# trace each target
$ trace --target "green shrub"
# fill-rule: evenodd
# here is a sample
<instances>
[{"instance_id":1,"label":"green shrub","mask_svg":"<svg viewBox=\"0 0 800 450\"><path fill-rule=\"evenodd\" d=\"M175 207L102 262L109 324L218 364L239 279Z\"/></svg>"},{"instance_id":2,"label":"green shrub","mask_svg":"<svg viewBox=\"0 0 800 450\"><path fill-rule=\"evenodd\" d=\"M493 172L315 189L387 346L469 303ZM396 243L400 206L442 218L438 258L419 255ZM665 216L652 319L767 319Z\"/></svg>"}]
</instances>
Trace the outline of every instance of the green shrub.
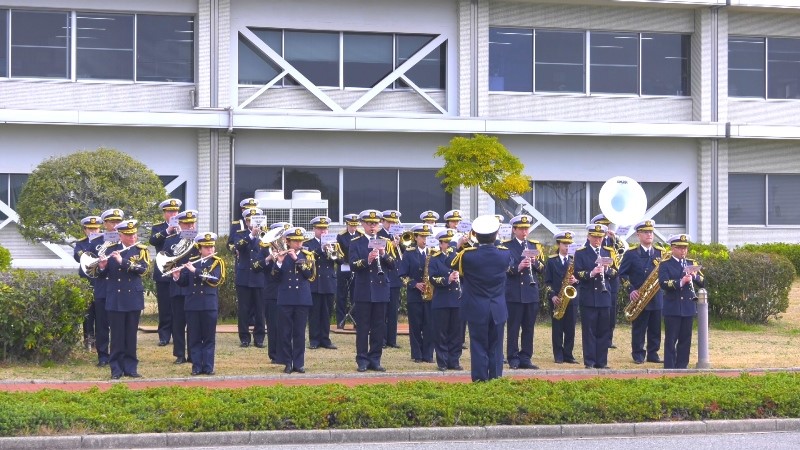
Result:
<instances>
[{"instance_id":1,"label":"green shrub","mask_svg":"<svg viewBox=\"0 0 800 450\"><path fill-rule=\"evenodd\" d=\"M783 255L789 259L794 266L796 273L800 273L800 244L776 243L768 243L766 244L747 244L738 249L740 251L745 251L767 253Z\"/></svg>"},{"instance_id":2,"label":"green shrub","mask_svg":"<svg viewBox=\"0 0 800 450\"><path fill-rule=\"evenodd\" d=\"M0 343L3 359L13 358L37 361L48 360L60 361L67 359L81 338L81 326L88 305L93 299L87 284L76 275L61 276L51 273L16 270L11 272L0 273Z\"/></svg>"},{"instance_id":3,"label":"green shrub","mask_svg":"<svg viewBox=\"0 0 800 450\"><path fill-rule=\"evenodd\" d=\"M12 258L9 250L1 246L0 247L0 271L6 271L10 269L11 265Z\"/></svg>"},{"instance_id":4,"label":"green shrub","mask_svg":"<svg viewBox=\"0 0 800 450\"><path fill-rule=\"evenodd\" d=\"M790 288L796 273L793 264L783 255L745 251L736 251L731 253L729 259L710 258L701 262L706 280L706 288L709 293L709 309L712 314L720 318L733 319L748 323L765 323L772 317L776 317L787 310L789 302L788 297Z\"/></svg>"},{"instance_id":5,"label":"green shrub","mask_svg":"<svg viewBox=\"0 0 800 450\"><path fill-rule=\"evenodd\" d=\"M218 292L219 306L219 319L237 318L237 298L235 286L235 263L234 254L227 248L228 235L222 235L217 238L216 255L224 260L226 270L225 275L225 282L219 286Z\"/></svg>"}]
</instances>

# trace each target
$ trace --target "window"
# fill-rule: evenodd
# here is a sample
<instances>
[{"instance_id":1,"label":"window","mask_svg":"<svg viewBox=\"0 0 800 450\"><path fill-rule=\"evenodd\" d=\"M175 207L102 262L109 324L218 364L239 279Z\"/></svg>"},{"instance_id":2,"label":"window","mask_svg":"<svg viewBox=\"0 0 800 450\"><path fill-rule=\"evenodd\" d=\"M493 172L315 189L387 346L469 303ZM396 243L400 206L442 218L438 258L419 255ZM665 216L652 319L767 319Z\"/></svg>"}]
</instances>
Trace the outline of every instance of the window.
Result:
<instances>
[{"instance_id":1,"label":"window","mask_svg":"<svg viewBox=\"0 0 800 450\"><path fill-rule=\"evenodd\" d=\"M344 169L344 209L349 212L357 213L366 209L383 209L394 208L397 204L398 195L397 174L397 169Z\"/></svg>"},{"instance_id":2,"label":"window","mask_svg":"<svg viewBox=\"0 0 800 450\"><path fill-rule=\"evenodd\" d=\"M533 194L535 198L534 207L554 223L571 224L586 223L586 183L582 182L554 181L535 181Z\"/></svg>"},{"instance_id":3,"label":"window","mask_svg":"<svg viewBox=\"0 0 800 450\"><path fill-rule=\"evenodd\" d=\"M768 65L767 69L768 77L767 85L768 89L768 98L785 99L795 99L800 98L800 39L776 38L770 38L768 42Z\"/></svg>"},{"instance_id":4,"label":"window","mask_svg":"<svg viewBox=\"0 0 800 450\"><path fill-rule=\"evenodd\" d=\"M585 92L585 72L584 53L585 33L581 32L553 31L536 30L535 37L535 79L536 91L569 92Z\"/></svg>"},{"instance_id":5,"label":"window","mask_svg":"<svg viewBox=\"0 0 800 450\"><path fill-rule=\"evenodd\" d=\"M766 175L762 174L730 174L728 180L728 203L729 207L728 214L728 221L730 225L766 225Z\"/></svg>"},{"instance_id":6,"label":"window","mask_svg":"<svg viewBox=\"0 0 800 450\"><path fill-rule=\"evenodd\" d=\"M800 198L797 194L800 190L800 175L786 174L770 174L767 176L768 198L768 225L800 225Z\"/></svg>"},{"instance_id":7,"label":"window","mask_svg":"<svg viewBox=\"0 0 800 450\"><path fill-rule=\"evenodd\" d=\"M533 68L533 35L532 30L511 28L490 28L489 35L489 91L532 92Z\"/></svg>"},{"instance_id":8,"label":"window","mask_svg":"<svg viewBox=\"0 0 800 450\"><path fill-rule=\"evenodd\" d=\"M513 92L555 92L682 96L690 96L690 59L691 35L651 33L597 32L508 28L490 28L489 65L489 90ZM586 68L587 57L590 62L588 72Z\"/></svg>"},{"instance_id":9,"label":"window","mask_svg":"<svg viewBox=\"0 0 800 450\"><path fill-rule=\"evenodd\" d=\"M399 174L400 197L399 202L399 210L407 222L417 222L420 213L427 210L433 210L443 213L451 209L452 196L444 190L441 184L441 180L436 177L437 169L400 169Z\"/></svg>"},{"instance_id":10,"label":"window","mask_svg":"<svg viewBox=\"0 0 800 450\"><path fill-rule=\"evenodd\" d=\"M643 33L641 37L641 53L642 57L641 68L641 87L643 95L667 95L684 96L689 95L690 84L689 56L692 38L688 35Z\"/></svg>"},{"instance_id":11,"label":"window","mask_svg":"<svg viewBox=\"0 0 800 450\"><path fill-rule=\"evenodd\" d=\"M70 78L70 42L71 30L69 13L44 11L38 12L16 10L11 12L11 76L16 77L64 78Z\"/></svg>"},{"instance_id":12,"label":"window","mask_svg":"<svg viewBox=\"0 0 800 450\"><path fill-rule=\"evenodd\" d=\"M186 182L182 182L177 188L167 192L167 196L170 198L175 198L180 199L183 203L185 209L186 202ZM174 180L179 177L174 175L170 175L168 176L159 176L162 183L165 187Z\"/></svg>"},{"instance_id":13,"label":"window","mask_svg":"<svg viewBox=\"0 0 800 450\"><path fill-rule=\"evenodd\" d=\"M130 15L102 14L93 14L79 13L76 18L77 36L77 59L76 66L78 79L107 79L134 80L133 60L134 46L133 40L134 16Z\"/></svg>"},{"instance_id":14,"label":"window","mask_svg":"<svg viewBox=\"0 0 800 450\"><path fill-rule=\"evenodd\" d=\"M616 33L592 32L590 38L591 81L590 88L592 92L620 94L638 94L638 70L639 60L638 35L631 33Z\"/></svg>"},{"instance_id":15,"label":"window","mask_svg":"<svg viewBox=\"0 0 800 450\"><path fill-rule=\"evenodd\" d=\"M2 202L12 209L15 208L20 194L24 185L28 178L29 174L16 174L0 173L0 202ZM0 220L5 220L9 217L4 212L0 211Z\"/></svg>"},{"instance_id":16,"label":"window","mask_svg":"<svg viewBox=\"0 0 800 450\"><path fill-rule=\"evenodd\" d=\"M392 34L262 29L252 29L253 33L307 78L316 86L355 88L371 88L419 51L435 37L430 35L398 35ZM246 39L239 36L239 85L265 85L281 71L276 64L260 52ZM406 72L406 76L422 89L444 89L446 74L446 44L443 43ZM276 86L289 86L299 84L289 76ZM392 84L394 88L407 88L407 84L399 80Z\"/></svg>"},{"instance_id":17,"label":"window","mask_svg":"<svg viewBox=\"0 0 800 450\"><path fill-rule=\"evenodd\" d=\"M194 78L193 56L194 52L194 19L189 16L171 16L137 15L137 69L137 81L185 82L192 82Z\"/></svg>"},{"instance_id":18,"label":"window","mask_svg":"<svg viewBox=\"0 0 800 450\"><path fill-rule=\"evenodd\" d=\"M683 191L673 200L653 217L657 226L685 226L686 222L686 191ZM674 188L679 185L678 183L668 182L641 182L640 184L645 193L647 201L647 209L651 208ZM599 206L599 193L604 183L602 182L590 182L590 210L589 219L602 211Z\"/></svg>"},{"instance_id":19,"label":"window","mask_svg":"<svg viewBox=\"0 0 800 450\"><path fill-rule=\"evenodd\" d=\"M7 23L8 10L0 9L0 77L7 77L8 55L7 57L8 50L7 45L8 21Z\"/></svg>"}]
</instances>

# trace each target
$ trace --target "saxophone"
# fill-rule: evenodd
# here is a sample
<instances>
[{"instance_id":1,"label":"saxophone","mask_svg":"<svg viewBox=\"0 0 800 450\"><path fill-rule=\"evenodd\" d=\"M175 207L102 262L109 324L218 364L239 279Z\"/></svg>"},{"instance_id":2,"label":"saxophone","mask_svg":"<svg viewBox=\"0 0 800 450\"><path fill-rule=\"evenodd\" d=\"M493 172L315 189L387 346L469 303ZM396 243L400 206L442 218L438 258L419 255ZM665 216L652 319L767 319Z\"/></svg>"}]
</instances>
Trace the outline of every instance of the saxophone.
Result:
<instances>
[{"instance_id":1,"label":"saxophone","mask_svg":"<svg viewBox=\"0 0 800 450\"><path fill-rule=\"evenodd\" d=\"M660 264L670 259L672 255L671 249L663 252L661 259L657 259L653 261L654 266L653 269L638 290L639 294L638 299L629 303L624 309L624 317L630 322L636 319L658 292L660 288L658 273Z\"/></svg>"},{"instance_id":2,"label":"saxophone","mask_svg":"<svg viewBox=\"0 0 800 450\"><path fill-rule=\"evenodd\" d=\"M422 281L424 283L424 287L422 293L422 301L432 301L433 292L434 288L430 280L429 269L431 254L430 250L426 250L426 256L424 266Z\"/></svg>"},{"instance_id":3,"label":"saxophone","mask_svg":"<svg viewBox=\"0 0 800 450\"><path fill-rule=\"evenodd\" d=\"M559 291L558 298L560 301L556 307L554 304L553 318L559 320L563 318L567 310L570 301L577 296L576 288L569 283L570 278L573 276L574 270L574 258L571 257Z\"/></svg>"}]
</instances>

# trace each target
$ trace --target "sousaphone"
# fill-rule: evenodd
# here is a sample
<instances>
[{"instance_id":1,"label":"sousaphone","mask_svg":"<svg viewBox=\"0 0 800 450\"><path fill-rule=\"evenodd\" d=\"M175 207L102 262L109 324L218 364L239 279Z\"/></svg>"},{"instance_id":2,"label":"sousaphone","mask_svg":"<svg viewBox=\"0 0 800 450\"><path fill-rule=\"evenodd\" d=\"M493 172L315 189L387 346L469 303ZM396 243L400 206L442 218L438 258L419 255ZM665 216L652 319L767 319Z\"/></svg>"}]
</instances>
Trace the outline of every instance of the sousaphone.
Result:
<instances>
[{"instance_id":1,"label":"sousaphone","mask_svg":"<svg viewBox=\"0 0 800 450\"><path fill-rule=\"evenodd\" d=\"M643 219L647 208L647 200L646 195L642 187L636 181L631 178L623 176L616 176L606 181L601 188L599 194L599 206L602 212L610 222L619 226L630 226L635 224Z\"/></svg>"}]
</instances>

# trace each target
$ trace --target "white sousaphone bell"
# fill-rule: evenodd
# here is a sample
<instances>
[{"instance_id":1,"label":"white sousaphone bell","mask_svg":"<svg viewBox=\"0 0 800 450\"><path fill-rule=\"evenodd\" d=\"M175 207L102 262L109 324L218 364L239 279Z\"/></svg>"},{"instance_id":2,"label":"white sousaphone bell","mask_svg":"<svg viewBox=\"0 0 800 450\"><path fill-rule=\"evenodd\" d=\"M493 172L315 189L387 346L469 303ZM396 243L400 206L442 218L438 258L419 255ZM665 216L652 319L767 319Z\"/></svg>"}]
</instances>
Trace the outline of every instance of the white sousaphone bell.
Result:
<instances>
[{"instance_id":1,"label":"white sousaphone bell","mask_svg":"<svg viewBox=\"0 0 800 450\"><path fill-rule=\"evenodd\" d=\"M618 226L631 226L641 221L645 214L647 207L647 200L646 195L642 187L634 179L624 176L615 176L604 183L599 192L599 206L602 212L609 221Z\"/></svg>"}]
</instances>

